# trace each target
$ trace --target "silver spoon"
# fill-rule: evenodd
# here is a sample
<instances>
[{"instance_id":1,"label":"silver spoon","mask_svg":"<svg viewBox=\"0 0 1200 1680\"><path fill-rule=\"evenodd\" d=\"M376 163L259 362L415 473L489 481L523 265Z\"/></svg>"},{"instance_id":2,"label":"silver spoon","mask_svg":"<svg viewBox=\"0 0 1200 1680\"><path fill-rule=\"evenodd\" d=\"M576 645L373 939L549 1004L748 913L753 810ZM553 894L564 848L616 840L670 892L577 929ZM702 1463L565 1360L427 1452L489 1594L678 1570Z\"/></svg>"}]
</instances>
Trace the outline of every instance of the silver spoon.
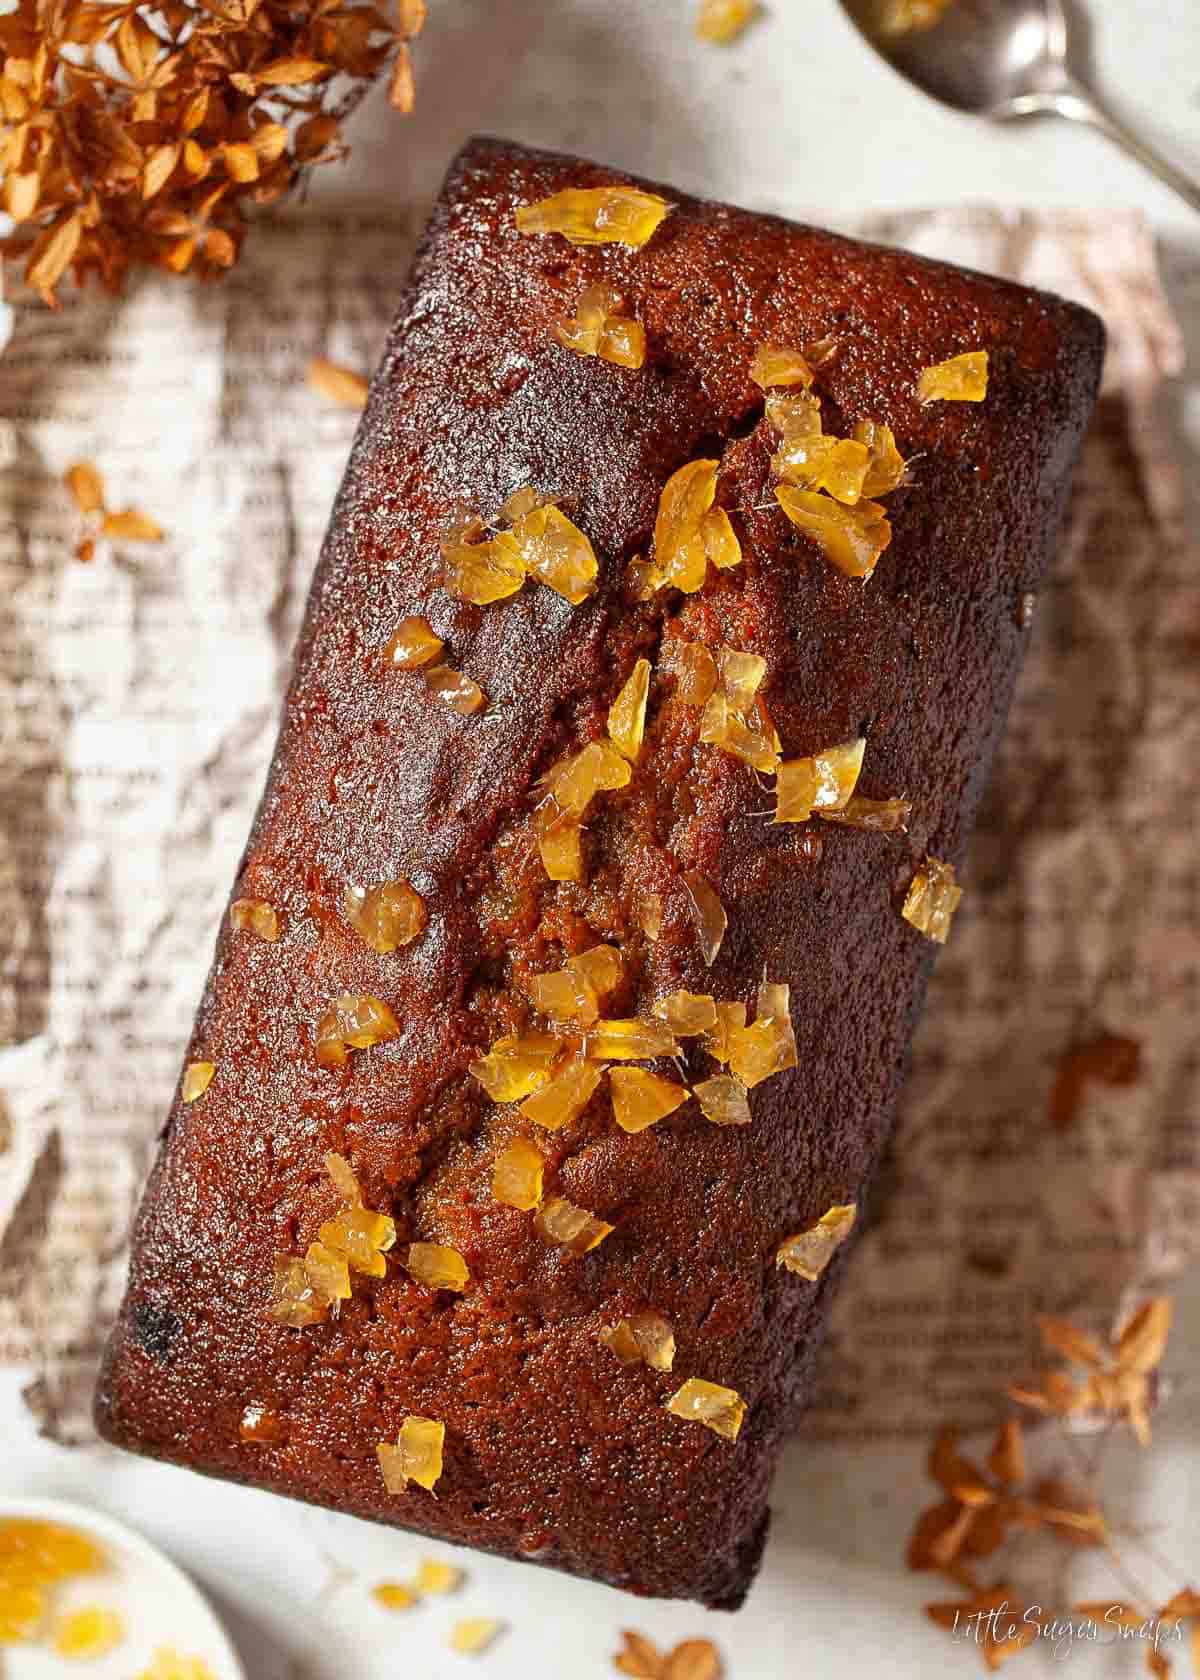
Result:
<instances>
[{"instance_id":1,"label":"silver spoon","mask_svg":"<svg viewBox=\"0 0 1200 1680\"><path fill-rule=\"evenodd\" d=\"M895 25L898 0L840 0L865 38L893 67L929 95L960 111L1000 120L1048 112L1098 129L1174 190L1194 209L1200 210L1200 185L1112 116L1070 68L1067 17L1061 0L951 0L933 25L898 30Z\"/></svg>"}]
</instances>

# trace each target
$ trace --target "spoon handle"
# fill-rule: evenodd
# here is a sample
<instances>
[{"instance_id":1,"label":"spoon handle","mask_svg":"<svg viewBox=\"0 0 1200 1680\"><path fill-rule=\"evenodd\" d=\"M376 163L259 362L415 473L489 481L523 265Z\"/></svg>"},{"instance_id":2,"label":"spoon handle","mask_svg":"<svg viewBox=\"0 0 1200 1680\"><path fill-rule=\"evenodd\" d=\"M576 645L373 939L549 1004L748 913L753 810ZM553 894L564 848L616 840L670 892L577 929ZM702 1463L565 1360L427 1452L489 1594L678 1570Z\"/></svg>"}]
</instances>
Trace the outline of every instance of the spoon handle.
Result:
<instances>
[{"instance_id":1,"label":"spoon handle","mask_svg":"<svg viewBox=\"0 0 1200 1680\"><path fill-rule=\"evenodd\" d=\"M1086 124L1099 131L1177 193L1191 208L1200 211L1200 183L1164 156L1103 107L1095 95L1083 84L1070 77L1041 97L1041 107L1070 120Z\"/></svg>"}]
</instances>

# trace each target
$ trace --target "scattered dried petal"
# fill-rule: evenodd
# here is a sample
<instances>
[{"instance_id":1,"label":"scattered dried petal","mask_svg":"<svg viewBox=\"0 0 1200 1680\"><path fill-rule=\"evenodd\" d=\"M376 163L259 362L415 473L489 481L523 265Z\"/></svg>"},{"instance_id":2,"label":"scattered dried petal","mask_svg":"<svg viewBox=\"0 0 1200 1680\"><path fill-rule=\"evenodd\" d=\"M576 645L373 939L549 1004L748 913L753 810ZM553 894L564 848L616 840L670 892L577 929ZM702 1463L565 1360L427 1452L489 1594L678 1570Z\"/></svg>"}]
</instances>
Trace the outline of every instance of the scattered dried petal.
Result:
<instances>
[{"instance_id":1,"label":"scattered dried petal","mask_svg":"<svg viewBox=\"0 0 1200 1680\"><path fill-rule=\"evenodd\" d=\"M457 1621L451 1630L448 1642L452 1650L461 1654L479 1654L489 1647L500 1635L505 1625L501 1620L493 1618L471 1618Z\"/></svg>"},{"instance_id":2,"label":"scattered dried petal","mask_svg":"<svg viewBox=\"0 0 1200 1680\"><path fill-rule=\"evenodd\" d=\"M586 1056L593 1061L620 1061L643 1060L661 1056L672 1057L679 1054L679 1046L670 1028L661 1020L641 1018L602 1019L588 1030L585 1039Z\"/></svg>"},{"instance_id":3,"label":"scattered dried petal","mask_svg":"<svg viewBox=\"0 0 1200 1680\"><path fill-rule=\"evenodd\" d=\"M368 382L364 375L318 355L308 361L306 378L309 388L319 395L344 408L359 410L365 409L368 393Z\"/></svg>"},{"instance_id":4,"label":"scattered dried petal","mask_svg":"<svg viewBox=\"0 0 1200 1680\"><path fill-rule=\"evenodd\" d=\"M746 1026L747 1008L744 1003L733 1001L717 1001L715 1006L717 1018L714 1027L705 1035L704 1046L706 1053L723 1065L728 1063L732 1045L738 1031Z\"/></svg>"},{"instance_id":5,"label":"scattered dried petal","mask_svg":"<svg viewBox=\"0 0 1200 1680\"><path fill-rule=\"evenodd\" d=\"M64 483L81 513L87 515L101 512L104 507L104 489L102 477L92 462L82 460L69 467L64 475Z\"/></svg>"},{"instance_id":6,"label":"scattered dried petal","mask_svg":"<svg viewBox=\"0 0 1200 1680\"><path fill-rule=\"evenodd\" d=\"M701 642L690 642L685 645L677 663L676 672L678 698L685 704L702 707L706 704L716 688L719 680L716 663L710 650Z\"/></svg>"},{"instance_id":7,"label":"scattered dried petal","mask_svg":"<svg viewBox=\"0 0 1200 1680\"><path fill-rule=\"evenodd\" d=\"M372 1597L384 1608L390 1611L402 1611L413 1608L419 1602L419 1594L412 1588L402 1583L394 1582L382 1582L372 1588Z\"/></svg>"},{"instance_id":8,"label":"scattered dried petal","mask_svg":"<svg viewBox=\"0 0 1200 1680\"><path fill-rule=\"evenodd\" d=\"M465 1580L465 1571L440 1560L421 1559L414 1583L415 1590L423 1596L441 1596L455 1591Z\"/></svg>"},{"instance_id":9,"label":"scattered dried petal","mask_svg":"<svg viewBox=\"0 0 1200 1680\"><path fill-rule=\"evenodd\" d=\"M818 810L814 813L826 821L874 832L905 832L912 812L912 802L903 797L875 800L855 795L850 798L842 810Z\"/></svg>"},{"instance_id":10,"label":"scattered dried petal","mask_svg":"<svg viewBox=\"0 0 1200 1680\"><path fill-rule=\"evenodd\" d=\"M157 542L164 538L165 532L159 523L139 509L129 508L121 511L105 513L101 528L104 535L120 541Z\"/></svg>"},{"instance_id":11,"label":"scattered dried petal","mask_svg":"<svg viewBox=\"0 0 1200 1680\"><path fill-rule=\"evenodd\" d=\"M444 644L423 617L411 616L402 620L384 650L384 661L397 669L419 669L440 659Z\"/></svg>"},{"instance_id":12,"label":"scattered dried petal","mask_svg":"<svg viewBox=\"0 0 1200 1680\"><path fill-rule=\"evenodd\" d=\"M659 1000L653 1006L653 1014L667 1022L677 1037L695 1036L712 1032L718 1024L718 1007L712 996L707 994L697 994L681 990Z\"/></svg>"}]
</instances>

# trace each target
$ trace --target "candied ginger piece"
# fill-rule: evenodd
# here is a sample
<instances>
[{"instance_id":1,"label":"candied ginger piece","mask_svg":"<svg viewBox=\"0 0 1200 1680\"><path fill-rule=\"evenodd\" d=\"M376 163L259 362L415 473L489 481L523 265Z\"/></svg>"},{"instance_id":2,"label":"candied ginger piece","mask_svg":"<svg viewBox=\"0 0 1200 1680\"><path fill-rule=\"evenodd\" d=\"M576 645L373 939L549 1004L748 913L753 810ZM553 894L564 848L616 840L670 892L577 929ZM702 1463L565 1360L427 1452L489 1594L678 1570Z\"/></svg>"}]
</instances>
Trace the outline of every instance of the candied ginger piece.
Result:
<instances>
[{"instance_id":1,"label":"candied ginger piece","mask_svg":"<svg viewBox=\"0 0 1200 1680\"><path fill-rule=\"evenodd\" d=\"M797 349L771 344L763 344L756 349L750 368L750 379L764 390L776 387L800 386L807 388L812 385L814 377L813 370L803 353Z\"/></svg>"},{"instance_id":2,"label":"candied ginger piece","mask_svg":"<svg viewBox=\"0 0 1200 1680\"><path fill-rule=\"evenodd\" d=\"M323 1223L319 1229L319 1239L329 1251L345 1259L350 1268L365 1275L382 1278L388 1273L385 1256L394 1246L397 1236L395 1222L388 1216L360 1207L348 1209L334 1220Z\"/></svg>"},{"instance_id":3,"label":"candied ginger piece","mask_svg":"<svg viewBox=\"0 0 1200 1680\"><path fill-rule=\"evenodd\" d=\"M347 919L366 944L378 954L388 954L416 939L427 925L427 915L423 900L407 880L402 878L367 889L350 883L344 890L344 908Z\"/></svg>"},{"instance_id":4,"label":"candied ginger piece","mask_svg":"<svg viewBox=\"0 0 1200 1680\"><path fill-rule=\"evenodd\" d=\"M544 1239L582 1255L594 1250L615 1228L562 1197L551 1197L542 1203L535 1217L535 1225Z\"/></svg>"},{"instance_id":5,"label":"candied ginger piece","mask_svg":"<svg viewBox=\"0 0 1200 1680\"><path fill-rule=\"evenodd\" d=\"M510 533L501 534L510 537L520 561L527 571L574 605L580 604L595 590L599 564L590 540L556 505L547 503L530 511L515 522Z\"/></svg>"},{"instance_id":6,"label":"candied ginger piece","mask_svg":"<svg viewBox=\"0 0 1200 1680\"><path fill-rule=\"evenodd\" d=\"M732 569L742 563L742 549L728 514L724 508L714 506L705 514L701 523L700 532L707 562L720 570Z\"/></svg>"},{"instance_id":7,"label":"candied ginger piece","mask_svg":"<svg viewBox=\"0 0 1200 1680\"><path fill-rule=\"evenodd\" d=\"M362 1191L356 1175L345 1157L335 1152L329 1152L325 1155L324 1164L328 1175L345 1202L352 1207L359 1207L363 1205Z\"/></svg>"},{"instance_id":8,"label":"candied ginger piece","mask_svg":"<svg viewBox=\"0 0 1200 1680\"><path fill-rule=\"evenodd\" d=\"M455 1591L465 1579L465 1571L440 1560L422 1559L418 1568L414 1584L415 1590L423 1596L439 1596Z\"/></svg>"},{"instance_id":9,"label":"candied ginger piece","mask_svg":"<svg viewBox=\"0 0 1200 1680\"><path fill-rule=\"evenodd\" d=\"M633 370L639 369L644 365L646 354L646 335L644 326L635 319L619 316L609 316L600 331L597 347L597 356L604 361Z\"/></svg>"},{"instance_id":10,"label":"candied ginger piece","mask_svg":"<svg viewBox=\"0 0 1200 1680\"><path fill-rule=\"evenodd\" d=\"M663 574L664 582L694 594L703 585L707 562L702 524L713 504L720 462L709 459L699 459L686 464L671 475L661 493L654 531L655 560Z\"/></svg>"},{"instance_id":11,"label":"candied ginger piece","mask_svg":"<svg viewBox=\"0 0 1200 1680\"><path fill-rule=\"evenodd\" d=\"M402 1611L416 1607L420 1597L419 1591L403 1583L395 1582L382 1582L372 1588L372 1597L384 1608L390 1611Z\"/></svg>"},{"instance_id":12,"label":"candied ginger piece","mask_svg":"<svg viewBox=\"0 0 1200 1680\"><path fill-rule=\"evenodd\" d=\"M716 1022L706 1035L703 1047L708 1055L723 1065L728 1064L732 1037L735 1031L745 1026L747 1017L747 1008L744 1003L732 1001L717 1001L715 1005L716 1013Z\"/></svg>"},{"instance_id":13,"label":"candied ginger piece","mask_svg":"<svg viewBox=\"0 0 1200 1680\"><path fill-rule=\"evenodd\" d=\"M918 931L936 943L945 945L953 916L962 897L962 889L956 885L954 866L928 856L923 866L912 878L902 909L902 916Z\"/></svg>"},{"instance_id":14,"label":"candied ginger piece","mask_svg":"<svg viewBox=\"0 0 1200 1680\"><path fill-rule=\"evenodd\" d=\"M614 1326L601 1328L598 1339L613 1352L624 1365L642 1363L657 1371L671 1371L676 1350L673 1328L663 1317L650 1311L641 1311L621 1320Z\"/></svg>"},{"instance_id":15,"label":"candied ginger piece","mask_svg":"<svg viewBox=\"0 0 1200 1680\"><path fill-rule=\"evenodd\" d=\"M678 1037L696 1036L710 1032L716 1027L718 1019L717 1004L712 996L679 990L657 1001L653 1007L653 1014L665 1020Z\"/></svg>"},{"instance_id":16,"label":"candied ginger piece","mask_svg":"<svg viewBox=\"0 0 1200 1680\"><path fill-rule=\"evenodd\" d=\"M501 1620L494 1618L466 1618L456 1622L451 1630L448 1642L451 1649L460 1654L476 1655L488 1648L501 1634L505 1625Z\"/></svg>"},{"instance_id":17,"label":"candied ginger piece","mask_svg":"<svg viewBox=\"0 0 1200 1680\"><path fill-rule=\"evenodd\" d=\"M779 763L777 739L774 734L768 735L764 729L751 726L731 707L723 691L712 693L706 702L701 716L699 734L700 741L713 744L755 769L768 773L775 773Z\"/></svg>"},{"instance_id":18,"label":"candied ginger piece","mask_svg":"<svg viewBox=\"0 0 1200 1680\"><path fill-rule=\"evenodd\" d=\"M653 598L654 594L664 586L665 580L659 568L645 557L637 556L628 565L625 576L626 585L636 601L647 601Z\"/></svg>"},{"instance_id":19,"label":"candied ginger piece","mask_svg":"<svg viewBox=\"0 0 1200 1680\"><path fill-rule=\"evenodd\" d=\"M855 424L854 439L867 448L869 456L867 472L861 487L861 495L872 498L891 493L903 483L906 475L907 465L897 448L893 431L886 425L871 419L862 419Z\"/></svg>"},{"instance_id":20,"label":"candied ginger piece","mask_svg":"<svg viewBox=\"0 0 1200 1680\"><path fill-rule=\"evenodd\" d=\"M624 971L619 952L616 947L605 943L601 943L569 958L566 964L567 969L581 978L602 998L621 983Z\"/></svg>"},{"instance_id":21,"label":"candied ginger piece","mask_svg":"<svg viewBox=\"0 0 1200 1680\"><path fill-rule=\"evenodd\" d=\"M649 892L641 899L639 907L639 927L647 939L655 943L661 936L663 913L663 902L661 893Z\"/></svg>"},{"instance_id":22,"label":"candied ginger piece","mask_svg":"<svg viewBox=\"0 0 1200 1680\"><path fill-rule=\"evenodd\" d=\"M599 1002L597 993L587 978L568 968L533 976L528 985L529 995L536 1009L558 1021L574 1021L588 1026L599 1017Z\"/></svg>"},{"instance_id":23,"label":"candied ginger piece","mask_svg":"<svg viewBox=\"0 0 1200 1680\"><path fill-rule=\"evenodd\" d=\"M679 1045L669 1027L661 1020L638 1018L600 1020L587 1032L585 1044L587 1058L592 1061L620 1061L641 1060L659 1056L674 1056L679 1054Z\"/></svg>"},{"instance_id":24,"label":"candied ginger piece","mask_svg":"<svg viewBox=\"0 0 1200 1680\"><path fill-rule=\"evenodd\" d=\"M385 1442L378 1443L376 1451L385 1485L390 1494L396 1495L405 1493L409 1480L431 1492L443 1473L443 1455L445 1430L444 1423L415 1415L405 1417L395 1446Z\"/></svg>"},{"instance_id":25,"label":"candied ginger piece","mask_svg":"<svg viewBox=\"0 0 1200 1680\"><path fill-rule=\"evenodd\" d=\"M816 1281L826 1268L835 1252L849 1234L855 1222L857 1211L856 1204L833 1205L813 1226L786 1239L777 1250L776 1263L810 1281Z\"/></svg>"},{"instance_id":26,"label":"candied ginger piece","mask_svg":"<svg viewBox=\"0 0 1200 1680\"><path fill-rule=\"evenodd\" d=\"M443 586L455 598L476 605L487 605L516 594L524 585L526 574L522 556L510 532L501 532L489 541L471 543L459 542L442 542ZM421 661L422 668L427 668L431 661Z\"/></svg>"},{"instance_id":27,"label":"candied ginger piece","mask_svg":"<svg viewBox=\"0 0 1200 1680\"><path fill-rule=\"evenodd\" d=\"M385 661L397 669L417 669L437 661L443 652L444 643L433 631L427 620L421 616L409 616L402 620L387 644L384 655Z\"/></svg>"},{"instance_id":28,"label":"candied ginger piece","mask_svg":"<svg viewBox=\"0 0 1200 1680\"><path fill-rule=\"evenodd\" d=\"M363 1049L397 1037L401 1027L388 1006L372 995L341 994L332 1001L327 1011L317 1023L315 1035L316 1060L323 1066L342 1066L348 1061L348 1049Z\"/></svg>"},{"instance_id":29,"label":"candied ginger piece","mask_svg":"<svg viewBox=\"0 0 1200 1680\"><path fill-rule=\"evenodd\" d=\"M730 44L761 11L760 0L701 0L696 20L696 34L699 39L716 44Z\"/></svg>"},{"instance_id":30,"label":"candied ginger piece","mask_svg":"<svg viewBox=\"0 0 1200 1680\"><path fill-rule=\"evenodd\" d=\"M352 1294L348 1262L342 1254L336 1253L319 1240L309 1244L303 1260L303 1269L317 1297L327 1303L350 1299Z\"/></svg>"},{"instance_id":31,"label":"candied ginger piece","mask_svg":"<svg viewBox=\"0 0 1200 1680\"><path fill-rule=\"evenodd\" d=\"M886 832L906 831L912 808L912 802L903 797L876 800L854 795L841 810L822 810L817 812L824 820L869 831Z\"/></svg>"},{"instance_id":32,"label":"candied ginger piece","mask_svg":"<svg viewBox=\"0 0 1200 1680\"><path fill-rule=\"evenodd\" d=\"M697 1378L689 1378L666 1403L666 1409L680 1418L701 1423L731 1442L737 1439L747 1411L746 1404L735 1390Z\"/></svg>"},{"instance_id":33,"label":"candied ginger piece","mask_svg":"<svg viewBox=\"0 0 1200 1680\"><path fill-rule=\"evenodd\" d=\"M931 28L939 21L954 0L887 0L879 24L886 34L897 36Z\"/></svg>"},{"instance_id":34,"label":"candied ginger piece","mask_svg":"<svg viewBox=\"0 0 1200 1680\"><path fill-rule=\"evenodd\" d=\"M839 439L824 433L819 399L806 390L789 396L774 394L767 397L766 410L768 421L781 435L781 446L772 459L772 469L779 476L800 489L812 491L824 489L841 501L853 504L859 500L871 463L871 453L865 443L856 439Z\"/></svg>"},{"instance_id":35,"label":"candied ginger piece","mask_svg":"<svg viewBox=\"0 0 1200 1680\"><path fill-rule=\"evenodd\" d=\"M595 1061L576 1055L567 1059L544 1086L522 1102L521 1113L532 1122L547 1130L558 1130L583 1112L602 1080L606 1069Z\"/></svg>"},{"instance_id":36,"label":"candied ginger piece","mask_svg":"<svg viewBox=\"0 0 1200 1680\"><path fill-rule=\"evenodd\" d=\"M765 982L759 991L757 1016L753 1025L736 1027L730 1031L728 1045L728 1065L731 1073L749 1089L776 1073L798 1065L798 1055L790 1014L789 988L786 984Z\"/></svg>"},{"instance_id":37,"label":"candied ginger piece","mask_svg":"<svg viewBox=\"0 0 1200 1680\"><path fill-rule=\"evenodd\" d=\"M254 1402L244 1409L239 1426L239 1438L244 1442L255 1444L281 1444L287 1442L289 1435L287 1420L258 1402Z\"/></svg>"},{"instance_id":38,"label":"candied ginger piece","mask_svg":"<svg viewBox=\"0 0 1200 1680\"><path fill-rule=\"evenodd\" d=\"M609 736L622 755L632 762L636 761L643 745L645 722L651 667L649 659L639 658L610 708L607 723Z\"/></svg>"},{"instance_id":39,"label":"candied ginger piece","mask_svg":"<svg viewBox=\"0 0 1200 1680\"><path fill-rule=\"evenodd\" d=\"M581 294L574 317L555 323L551 329L560 343L579 354L598 358L635 370L644 364L646 344L645 330L640 323L619 313L622 302L620 295L603 284L589 287Z\"/></svg>"},{"instance_id":40,"label":"candied ginger piece","mask_svg":"<svg viewBox=\"0 0 1200 1680\"><path fill-rule=\"evenodd\" d=\"M694 1085L693 1092L706 1119L715 1124L724 1126L749 1124L752 1118L746 1089L739 1079L729 1075L718 1075Z\"/></svg>"},{"instance_id":41,"label":"candied ginger piece","mask_svg":"<svg viewBox=\"0 0 1200 1680\"><path fill-rule=\"evenodd\" d=\"M291 1255L276 1254L273 1293L270 1316L274 1321L295 1329L302 1329L324 1320L327 1315L328 1300L314 1285L303 1260Z\"/></svg>"},{"instance_id":42,"label":"candied ginger piece","mask_svg":"<svg viewBox=\"0 0 1200 1680\"><path fill-rule=\"evenodd\" d=\"M766 661L762 657L723 646L718 650L717 661L723 691L729 706L736 712L744 714L753 706L766 672Z\"/></svg>"},{"instance_id":43,"label":"candied ginger piece","mask_svg":"<svg viewBox=\"0 0 1200 1680\"><path fill-rule=\"evenodd\" d=\"M851 577L868 577L891 540L891 527L880 504L862 498L855 507L846 507L828 495L798 490L784 483L775 488L776 498L791 522L812 539L836 568Z\"/></svg>"},{"instance_id":44,"label":"candied ginger piece","mask_svg":"<svg viewBox=\"0 0 1200 1680\"><path fill-rule=\"evenodd\" d=\"M560 234L575 246L621 243L634 247L644 246L674 206L657 195L627 186L615 184L591 189L568 188L535 203L518 207L514 216L517 229L521 234Z\"/></svg>"},{"instance_id":45,"label":"candied ginger piece","mask_svg":"<svg viewBox=\"0 0 1200 1680\"><path fill-rule=\"evenodd\" d=\"M581 822L577 815L561 811L554 799L548 799L535 810L533 822L540 857L548 879L558 881L575 881L583 879L584 871Z\"/></svg>"},{"instance_id":46,"label":"candied ginger piece","mask_svg":"<svg viewBox=\"0 0 1200 1680\"><path fill-rule=\"evenodd\" d=\"M986 398L988 382L988 352L983 350L963 353L939 364L925 368L920 375L917 390L918 401L923 405L938 401L960 401L981 402Z\"/></svg>"},{"instance_id":47,"label":"candied ginger piece","mask_svg":"<svg viewBox=\"0 0 1200 1680\"><path fill-rule=\"evenodd\" d=\"M230 907L230 922L237 931L251 931L264 941L274 943L280 936L280 919L274 907L266 900L250 898L240 898L233 901Z\"/></svg>"},{"instance_id":48,"label":"candied ginger piece","mask_svg":"<svg viewBox=\"0 0 1200 1680\"><path fill-rule=\"evenodd\" d=\"M685 704L703 707L717 688L718 674L716 663L710 650L701 642L690 642L685 645L677 663L676 672L678 698Z\"/></svg>"},{"instance_id":49,"label":"candied ginger piece","mask_svg":"<svg viewBox=\"0 0 1200 1680\"><path fill-rule=\"evenodd\" d=\"M493 1195L498 1202L521 1211L532 1211L541 1201L546 1160L531 1142L519 1136L497 1156L493 1166Z\"/></svg>"},{"instance_id":50,"label":"candied ginger piece","mask_svg":"<svg viewBox=\"0 0 1200 1680\"><path fill-rule=\"evenodd\" d=\"M712 967L719 953L727 927L727 915L715 890L700 872L690 870L683 873L682 880L688 896L692 917L700 943L701 953L706 967Z\"/></svg>"},{"instance_id":51,"label":"candied ginger piece","mask_svg":"<svg viewBox=\"0 0 1200 1680\"><path fill-rule=\"evenodd\" d=\"M497 1103L517 1102L546 1083L553 1065L561 1051L561 1043L548 1033L527 1032L503 1037L495 1042L487 1054L470 1065L469 1072Z\"/></svg>"},{"instance_id":52,"label":"candied ginger piece","mask_svg":"<svg viewBox=\"0 0 1200 1680\"><path fill-rule=\"evenodd\" d=\"M473 679L443 664L427 668L424 673L426 685L431 693L440 699L452 710L465 717L477 712L484 706L486 697L483 690Z\"/></svg>"},{"instance_id":53,"label":"candied ginger piece","mask_svg":"<svg viewBox=\"0 0 1200 1680\"><path fill-rule=\"evenodd\" d=\"M207 1091L216 1071L214 1063L209 1061L190 1062L186 1067L181 1084L181 1098L186 1103L193 1103Z\"/></svg>"},{"instance_id":54,"label":"candied ginger piece","mask_svg":"<svg viewBox=\"0 0 1200 1680\"><path fill-rule=\"evenodd\" d=\"M852 796L861 771L866 745L865 738L858 739L825 749L816 755L783 762L777 771L775 824L806 821L815 810L838 811L844 808Z\"/></svg>"},{"instance_id":55,"label":"candied ginger piece","mask_svg":"<svg viewBox=\"0 0 1200 1680\"><path fill-rule=\"evenodd\" d=\"M65 1659L94 1661L108 1656L125 1642L125 1627L122 1619L116 1611L101 1606L91 1605L81 1607L62 1616L54 1629L53 1648L55 1654Z\"/></svg>"},{"instance_id":56,"label":"candied ginger piece","mask_svg":"<svg viewBox=\"0 0 1200 1680\"><path fill-rule=\"evenodd\" d=\"M443 1289L461 1293L470 1281L469 1269L461 1254L454 1248L423 1242L414 1242L410 1244L406 1268L411 1276L432 1290Z\"/></svg>"},{"instance_id":57,"label":"candied ginger piece","mask_svg":"<svg viewBox=\"0 0 1200 1680\"><path fill-rule=\"evenodd\" d=\"M551 769L545 780L549 792L561 812L582 818L596 793L616 791L628 785L633 775L629 763L609 741L595 741Z\"/></svg>"},{"instance_id":58,"label":"candied ginger piece","mask_svg":"<svg viewBox=\"0 0 1200 1680\"><path fill-rule=\"evenodd\" d=\"M627 1133L634 1134L646 1129L674 1111L687 1101L689 1093L685 1087L645 1069L634 1067L612 1067L609 1073L614 1115L617 1125Z\"/></svg>"}]
</instances>

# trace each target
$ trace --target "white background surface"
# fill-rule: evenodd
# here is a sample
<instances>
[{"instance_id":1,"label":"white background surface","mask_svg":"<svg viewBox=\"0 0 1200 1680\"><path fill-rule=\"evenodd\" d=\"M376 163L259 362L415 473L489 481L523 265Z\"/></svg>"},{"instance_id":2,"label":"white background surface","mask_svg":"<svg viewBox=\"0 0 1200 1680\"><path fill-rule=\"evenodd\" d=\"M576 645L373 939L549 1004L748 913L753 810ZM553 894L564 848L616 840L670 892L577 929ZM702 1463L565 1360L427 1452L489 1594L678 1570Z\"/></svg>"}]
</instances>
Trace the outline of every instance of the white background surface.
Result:
<instances>
[{"instance_id":1,"label":"white background surface","mask_svg":"<svg viewBox=\"0 0 1200 1680\"><path fill-rule=\"evenodd\" d=\"M968 200L1065 206L1140 205L1164 237L1168 279L1179 285L1200 260L1200 219L1093 135L1047 121L994 131L931 105L874 60L832 0L774 0L768 16L731 50L700 46L690 38L690 0L431 0L431 20L417 50L418 114L406 123L374 101L358 115L351 164L323 175L320 195L400 201L434 192L450 152L472 130L575 150L695 190L751 205L845 217L864 209ZM793 1445L775 1488L776 1520L764 1570L745 1611L734 1619L679 1605L647 1604L540 1570L462 1555L470 1579L462 1594L392 1617L371 1605L368 1587L383 1578L404 1579L423 1555L452 1556L451 1550L105 1451L65 1452L36 1439L19 1400L19 1375L0 1375L0 1491L81 1498L131 1521L193 1573L225 1613L253 1680L374 1680L410 1673L433 1680L471 1673L470 1660L447 1652L444 1635L457 1615L502 1615L512 1629L478 1664L493 1680L596 1680L609 1673L621 1626L637 1626L663 1643L707 1633L721 1644L731 1680L772 1680L845 1674L904 1677L980 1670L979 1654L954 1647L918 1615L924 1599L950 1595L901 1568L903 1542L915 1512L930 1501L918 1444L857 1452ZM1200 5L1195 1L1090 0L1097 76L1115 105L1200 174ZM1200 1407L1194 1375L1162 1413L1152 1455L1118 1454L1116 1510L1139 1513L1178 1568L1150 1580L1168 1591L1200 1560ZM1179 1378L1200 1368L1200 1285L1185 1287L1169 1362ZM1070 1673L1141 1673L1138 1654L1077 1652ZM1087 1584L1094 1596L1111 1590L1101 1575ZM1019 1673L1038 1672L1038 1658L1024 1655Z\"/></svg>"}]
</instances>

